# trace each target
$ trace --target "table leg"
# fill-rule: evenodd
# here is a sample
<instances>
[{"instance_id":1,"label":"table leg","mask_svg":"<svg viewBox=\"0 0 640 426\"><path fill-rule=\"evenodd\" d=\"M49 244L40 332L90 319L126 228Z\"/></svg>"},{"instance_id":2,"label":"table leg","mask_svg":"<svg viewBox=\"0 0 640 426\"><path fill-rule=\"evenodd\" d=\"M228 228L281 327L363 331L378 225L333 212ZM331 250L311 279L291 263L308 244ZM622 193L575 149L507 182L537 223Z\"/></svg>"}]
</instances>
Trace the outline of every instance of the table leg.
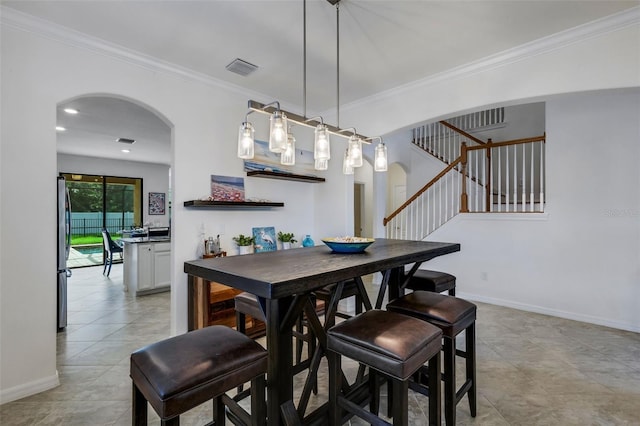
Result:
<instances>
[{"instance_id":1,"label":"table leg","mask_svg":"<svg viewBox=\"0 0 640 426\"><path fill-rule=\"evenodd\" d=\"M268 356L267 379L267 409L268 425L281 425L281 419L280 406L286 402L293 399L292 350L292 332L291 328L282 329L281 324L292 302L292 298L266 299L266 332Z\"/></svg>"}]
</instances>

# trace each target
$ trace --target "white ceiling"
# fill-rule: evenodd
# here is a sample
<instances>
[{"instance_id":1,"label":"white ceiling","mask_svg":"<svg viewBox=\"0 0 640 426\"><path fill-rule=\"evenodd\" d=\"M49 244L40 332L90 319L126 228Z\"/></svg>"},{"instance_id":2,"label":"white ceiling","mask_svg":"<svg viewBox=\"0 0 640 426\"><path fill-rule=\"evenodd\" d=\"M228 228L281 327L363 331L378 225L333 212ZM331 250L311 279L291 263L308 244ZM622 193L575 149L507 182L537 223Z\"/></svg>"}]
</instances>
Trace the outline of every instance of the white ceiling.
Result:
<instances>
[{"instance_id":1,"label":"white ceiling","mask_svg":"<svg viewBox=\"0 0 640 426\"><path fill-rule=\"evenodd\" d=\"M303 0L287 0L109 1L105 0L87 1L3 1L3 5L156 59L260 93L289 105L303 107ZM340 4L340 104L352 102L471 62L639 5L640 1L476 0L459 1L395 0L342 0ZM336 8L324 0L307 0L307 115L329 110L336 107ZM139 140L166 135L166 130L146 134L145 129L153 128L137 119L126 126L128 115L116 114L114 121L92 119L81 125L83 133L74 135L71 130L59 135L60 151L73 152L91 138L92 130L98 136L127 137ZM245 78L227 71L224 66L239 57L260 67L256 72ZM168 147L166 143L167 157L128 158L138 160L167 163ZM97 108L104 110L109 102L99 98ZM81 107L94 109L90 101ZM74 118L78 124L84 117L80 115Z\"/></svg>"}]
</instances>

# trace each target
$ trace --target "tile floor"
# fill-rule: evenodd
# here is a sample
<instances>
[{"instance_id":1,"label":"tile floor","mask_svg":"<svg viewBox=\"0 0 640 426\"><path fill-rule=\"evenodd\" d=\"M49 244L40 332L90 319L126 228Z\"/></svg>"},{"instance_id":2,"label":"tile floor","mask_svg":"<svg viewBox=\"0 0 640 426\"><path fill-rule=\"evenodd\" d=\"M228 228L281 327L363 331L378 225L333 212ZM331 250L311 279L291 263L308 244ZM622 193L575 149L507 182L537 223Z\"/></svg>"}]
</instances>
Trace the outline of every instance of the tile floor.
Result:
<instances>
[{"instance_id":1,"label":"tile floor","mask_svg":"<svg viewBox=\"0 0 640 426\"><path fill-rule=\"evenodd\" d=\"M640 335L608 328L478 303L477 340L478 417L470 418L466 398L457 406L458 424L507 425L640 425ZM131 385L128 373L130 352L142 346L169 336L169 292L135 298L122 292L122 265L114 265L110 278L103 277L101 267L76 269L69 283L69 324L66 331L58 334L58 365L61 385L54 389L0 406L0 425L131 425ZM426 425L426 402L424 397L411 393L410 424ZM181 418L184 425L206 424L210 415L210 404L204 404ZM160 424L151 409L149 424ZM355 420L351 424L364 424Z\"/></svg>"}]
</instances>

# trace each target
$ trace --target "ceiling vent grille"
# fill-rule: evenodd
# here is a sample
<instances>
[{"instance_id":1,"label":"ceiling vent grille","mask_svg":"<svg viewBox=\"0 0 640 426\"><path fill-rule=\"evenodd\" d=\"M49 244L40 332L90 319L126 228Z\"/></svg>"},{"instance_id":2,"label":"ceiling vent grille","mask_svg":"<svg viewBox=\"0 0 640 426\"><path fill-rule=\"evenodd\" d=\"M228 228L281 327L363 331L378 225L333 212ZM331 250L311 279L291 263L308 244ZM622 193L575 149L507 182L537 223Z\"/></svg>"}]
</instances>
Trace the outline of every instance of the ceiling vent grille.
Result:
<instances>
[{"instance_id":1,"label":"ceiling vent grille","mask_svg":"<svg viewBox=\"0 0 640 426\"><path fill-rule=\"evenodd\" d=\"M127 138L119 138L115 141L118 142L126 144L132 144L136 142L135 140Z\"/></svg>"},{"instance_id":2,"label":"ceiling vent grille","mask_svg":"<svg viewBox=\"0 0 640 426\"><path fill-rule=\"evenodd\" d=\"M255 65L241 59L237 58L225 67L227 70L243 76L246 76L252 73L259 68Z\"/></svg>"}]
</instances>

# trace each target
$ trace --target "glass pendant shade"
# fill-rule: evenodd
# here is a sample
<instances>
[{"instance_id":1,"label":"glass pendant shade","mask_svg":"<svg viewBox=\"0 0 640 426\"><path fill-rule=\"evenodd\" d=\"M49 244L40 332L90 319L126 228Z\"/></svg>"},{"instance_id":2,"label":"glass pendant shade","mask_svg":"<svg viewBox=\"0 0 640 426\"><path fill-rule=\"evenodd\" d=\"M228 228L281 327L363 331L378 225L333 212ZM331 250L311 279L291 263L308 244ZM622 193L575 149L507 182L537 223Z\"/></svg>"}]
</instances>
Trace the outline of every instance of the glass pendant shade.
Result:
<instances>
[{"instance_id":1,"label":"glass pendant shade","mask_svg":"<svg viewBox=\"0 0 640 426\"><path fill-rule=\"evenodd\" d=\"M237 154L239 158L244 159L254 159L254 129L251 123L247 122L242 123L239 129L238 142L238 149Z\"/></svg>"},{"instance_id":2,"label":"glass pendant shade","mask_svg":"<svg viewBox=\"0 0 640 426\"><path fill-rule=\"evenodd\" d=\"M352 167L360 167L363 165L362 148L362 140L354 135L349 138L349 147L348 149Z\"/></svg>"},{"instance_id":3,"label":"glass pendant shade","mask_svg":"<svg viewBox=\"0 0 640 426\"><path fill-rule=\"evenodd\" d=\"M316 159L315 161L315 165L314 166L315 170L327 170L328 168L328 160L324 159L325 160L320 160Z\"/></svg>"},{"instance_id":4,"label":"glass pendant shade","mask_svg":"<svg viewBox=\"0 0 640 426\"><path fill-rule=\"evenodd\" d=\"M295 165L295 138L291 132L291 130L289 127L288 133L287 142L285 150L281 154L281 165Z\"/></svg>"},{"instance_id":5,"label":"glass pendant shade","mask_svg":"<svg viewBox=\"0 0 640 426\"><path fill-rule=\"evenodd\" d=\"M387 171L388 164L387 155L387 149L385 143L380 143L375 147L374 170L377 172L382 172Z\"/></svg>"},{"instance_id":6,"label":"glass pendant shade","mask_svg":"<svg viewBox=\"0 0 640 426\"><path fill-rule=\"evenodd\" d=\"M287 141L287 119L284 113L276 111L271 115L270 122L270 127L269 150L275 153L280 153L285 150Z\"/></svg>"},{"instance_id":7,"label":"glass pendant shade","mask_svg":"<svg viewBox=\"0 0 640 426\"><path fill-rule=\"evenodd\" d=\"M329 133L326 126L323 124L319 124L315 130L314 157L315 160L330 160L330 142Z\"/></svg>"},{"instance_id":8,"label":"glass pendant shade","mask_svg":"<svg viewBox=\"0 0 640 426\"><path fill-rule=\"evenodd\" d=\"M348 148L345 152L345 154L343 162L343 174L346 175L353 175L354 173L354 168L352 162L352 157L350 153L350 149Z\"/></svg>"}]
</instances>

